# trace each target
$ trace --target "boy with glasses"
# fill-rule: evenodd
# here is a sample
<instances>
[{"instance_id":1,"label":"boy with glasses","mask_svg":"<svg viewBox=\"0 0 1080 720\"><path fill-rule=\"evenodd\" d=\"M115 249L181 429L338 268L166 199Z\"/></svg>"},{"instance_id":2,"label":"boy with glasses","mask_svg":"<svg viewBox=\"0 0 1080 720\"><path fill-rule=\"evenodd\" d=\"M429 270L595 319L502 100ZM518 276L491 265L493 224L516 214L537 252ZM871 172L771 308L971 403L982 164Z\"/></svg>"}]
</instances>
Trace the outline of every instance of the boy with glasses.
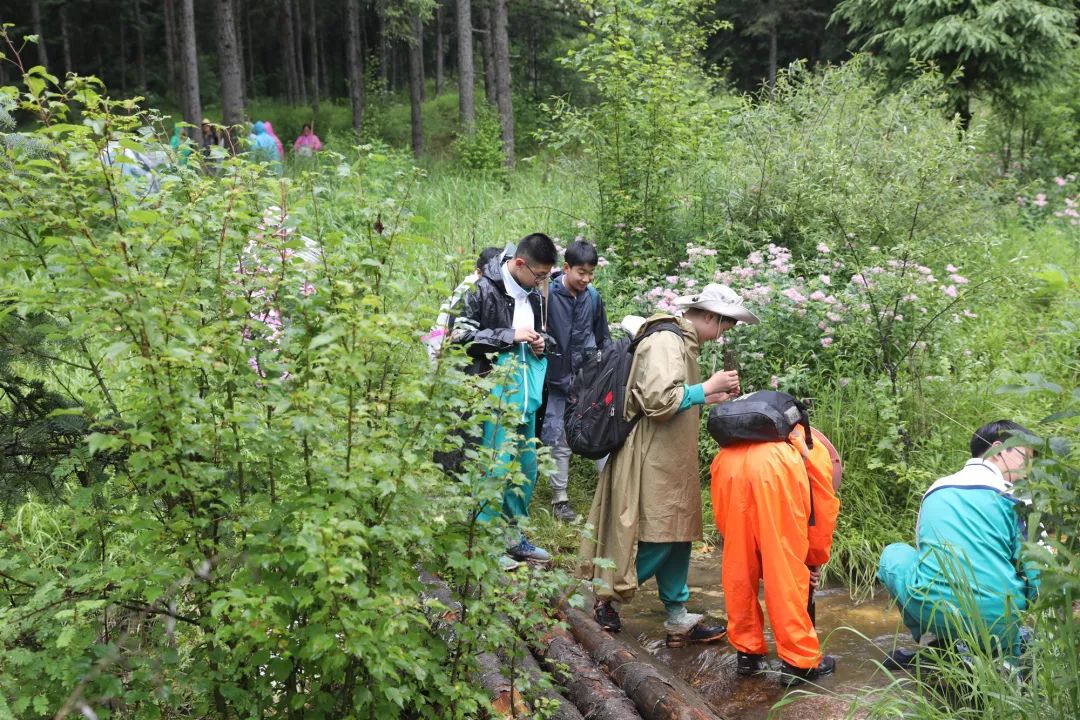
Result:
<instances>
[{"instance_id":1,"label":"boy with glasses","mask_svg":"<svg viewBox=\"0 0 1080 720\"><path fill-rule=\"evenodd\" d=\"M499 409L495 420L484 423L482 445L496 451L494 466L489 472L489 479L504 484L501 507L487 504L478 513L479 520L490 521L501 512L513 529L520 518L526 518L537 474L536 449L536 411L541 403L547 364L546 354L555 350L547 333L544 286L558 257L553 240L541 233L533 233L521 239L511 257L498 256L489 261L472 290L466 295L462 314L454 323L450 341L466 345L472 362L468 369L472 374L485 375L497 364L516 363L511 381L495 390ZM507 542L507 554L499 560L505 569L514 569L521 560L545 565L551 560L548 552L531 544L523 534L514 529ZM526 482L516 486L507 480L513 462L518 463ZM512 444L506 436L515 432L520 440Z\"/></svg>"},{"instance_id":2,"label":"boy with glasses","mask_svg":"<svg viewBox=\"0 0 1080 720\"><path fill-rule=\"evenodd\" d=\"M971 616L975 611L1001 650L1014 655L1018 649L1019 616L1036 596L1039 582L1037 570L1021 561L1021 547L1027 531L1014 507L1020 502L1012 493L1013 483L1024 475L1035 450L1028 446L1015 444L1016 439L1032 433L1022 426L1006 419L986 424L974 434L970 444L971 458L959 472L936 481L923 496L916 528L916 548L899 542L886 547L879 562L878 578L900 608L904 622L917 642L925 632L952 642L958 640L963 629L973 634L980 626ZM915 654L902 650L893 653L892 666L902 666L913 660Z\"/></svg>"}]
</instances>

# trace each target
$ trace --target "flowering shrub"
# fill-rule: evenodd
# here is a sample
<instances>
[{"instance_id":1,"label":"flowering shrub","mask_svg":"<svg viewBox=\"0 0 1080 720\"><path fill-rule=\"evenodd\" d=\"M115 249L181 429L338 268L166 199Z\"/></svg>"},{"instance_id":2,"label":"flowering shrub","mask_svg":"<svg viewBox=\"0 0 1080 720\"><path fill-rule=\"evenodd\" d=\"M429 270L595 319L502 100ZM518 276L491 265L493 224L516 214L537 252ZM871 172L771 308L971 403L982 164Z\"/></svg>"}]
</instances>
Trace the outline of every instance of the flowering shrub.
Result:
<instances>
[{"instance_id":1,"label":"flowering shrub","mask_svg":"<svg viewBox=\"0 0 1080 720\"><path fill-rule=\"evenodd\" d=\"M499 491L480 481L490 462L473 450L458 482L449 482L431 458L455 449L482 417L486 381L466 378L453 351L432 368L416 338L438 302L408 260L420 246L403 205L416 177L399 156L368 147L350 159L327 151L319 168L297 181L272 177L242 158L223 158L214 177L201 173L197 154L183 168L161 166L159 187L144 198L124 186L122 170L99 162L111 136L134 153L151 151L153 132L133 103L109 101L94 82L69 76L63 85L39 68L27 70L25 91L0 87L0 108L19 106L41 122L18 143L0 126L1 197L5 243L0 259L0 315L34 327L47 341L48 371L34 381L62 399L42 411L80 420L53 453L48 494L23 485L0 506L0 720L82 716L108 718L308 716L470 718L488 714L489 696L470 681L477 653L521 649L516 628L533 628L560 572L534 579L524 598L500 588L501 527L476 523L476 507ZM417 567L433 568L461 587L462 619L445 638L433 632L427 617L447 611L425 597ZM75 102L82 122L62 122Z\"/></svg>"},{"instance_id":2,"label":"flowering shrub","mask_svg":"<svg viewBox=\"0 0 1080 720\"><path fill-rule=\"evenodd\" d=\"M1052 183L1047 184L1046 189L1029 194L1017 196L1017 203L1029 222L1039 222L1054 218L1074 226L1080 225L1080 191L1078 187L1076 174L1070 173L1066 175L1054 177Z\"/></svg>"},{"instance_id":3,"label":"flowering shrub","mask_svg":"<svg viewBox=\"0 0 1080 720\"><path fill-rule=\"evenodd\" d=\"M837 380L858 374L883 372L896 377L903 362L912 355L936 352L939 339L950 327L978 316L964 305L973 283L950 263L935 270L912 261L890 258L879 248L871 247L864 253L833 249L819 242L815 255L796 264L789 250L774 244L748 254L741 263L724 268L715 249L688 243L680 274L665 276L633 298L643 310L676 311L675 299L711 282L721 282L737 290L762 321L752 329L739 329L723 337L720 344L737 344L742 357L746 387L780 387L797 393L810 394L805 375Z\"/></svg>"}]
</instances>

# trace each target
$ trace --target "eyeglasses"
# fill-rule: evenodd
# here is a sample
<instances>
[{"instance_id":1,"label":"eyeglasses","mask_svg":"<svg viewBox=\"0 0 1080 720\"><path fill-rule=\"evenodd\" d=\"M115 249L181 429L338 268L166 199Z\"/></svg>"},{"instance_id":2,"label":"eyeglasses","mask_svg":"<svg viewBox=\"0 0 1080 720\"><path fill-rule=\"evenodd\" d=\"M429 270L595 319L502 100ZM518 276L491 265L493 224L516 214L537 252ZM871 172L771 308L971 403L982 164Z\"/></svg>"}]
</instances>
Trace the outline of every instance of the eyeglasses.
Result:
<instances>
[{"instance_id":1,"label":"eyeglasses","mask_svg":"<svg viewBox=\"0 0 1080 720\"><path fill-rule=\"evenodd\" d=\"M1019 453L1024 463L1030 462L1035 458L1037 453L1033 450L1029 450L1023 447L1017 447L1012 448Z\"/></svg>"},{"instance_id":2,"label":"eyeglasses","mask_svg":"<svg viewBox=\"0 0 1080 720\"><path fill-rule=\"evenodd\" d=\"M542 273L537 273L527 262L523 262L523 264L529 271L532 275L535 281L539 283L544 281L550 278L551 272L550 270Z\"/></svg>"}]
</instances>

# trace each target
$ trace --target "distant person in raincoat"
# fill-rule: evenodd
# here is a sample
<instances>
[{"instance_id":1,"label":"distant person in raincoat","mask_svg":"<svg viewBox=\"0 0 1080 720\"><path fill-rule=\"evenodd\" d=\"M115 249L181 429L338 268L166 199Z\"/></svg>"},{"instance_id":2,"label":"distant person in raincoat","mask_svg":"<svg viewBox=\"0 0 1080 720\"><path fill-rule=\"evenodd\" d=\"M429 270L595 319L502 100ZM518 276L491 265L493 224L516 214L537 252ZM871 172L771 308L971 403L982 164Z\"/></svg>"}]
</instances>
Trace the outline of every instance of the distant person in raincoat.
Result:
<instances>
[{"instance_id":1,"label":"distant person in raincoat","mask_svg":"<svg viewBox=\"0 0 1080 720\"><path fill-rule=\"evenodd\" d=\"M304 124L301 135L296 138L293 147L294 154L303 157L310 157L322 149L322 144L318 136L313 133L311 124Z\"/></svg>"},{"instance_id":2,"label":"distant person in raincoat","mask_svg":"<svg viewBox=\"0 0 1080 720\"><path fill-rule=\"evenodd\" d=\"M1013 494L1013 483L1026 473L1026 468L1033 455L1033 448L1023 444L1004 445L1012 438L1032 434L1026 428L1009 420L998 420L981 427L970 440L970 458L959 472L935 481L922 497L916 528L916 548L899 542L886 547L879 561L878 577L901 610L903 621L917 642L923 634L932 633L939 639L954 642L985 628L998 649L1015 656L1019 651L1020 615L1036 597L1040 581L1037 569L1021 559L1026 529L1015 508L1021 502ZM906 658L892 657L900 665L914 657L910 652Z\"/></svg>"},{"instance_id":3,"label":"distant person in raincoat","mask_svg":"<svg viewBox=\"0 0 1080 720\"><path fill-rule=\"evenodd\" d=\"M264 123L259 121L254 124L252 135L248 138L252 146L251 151L254 159L258 161L269 162L276 170L280 171L281 157L278 152L277 145L272 138L266 132Z\"/></svg>"},{"instance_id":4,"label":"distant person in raincoat","mask_svg":"<svg viewBox=\"0 0 1080 720\"><path fill-rule=\"evenodd\" d=\"M456 316L465 297L484 273L485 269L492 259L503 254L503 248L492 246L481 251L476 262L474 272L467 275L455 289L449 298L441 304L440 311L435 324L428 333L421 336L421 340L426 348L430 359L433 364L437 363L441 355L443 342L452 329Z\"/></svg>"},{"instance_id":5,"label":"distant person in raincoat","mask_svg":"<svg viewBox=\"0 0 1080 720\"><path fill-rule=\"evenodd\" d=\"M154 168L166 161L164 151L136 151L129 147L123 147L120 143L118 135L113 135L100 155L106 166L119 166L121 174L130 192L141 199L160 191L160 183Z\"/></svg>"},{"instance_id":6,"label":"distant person in raincoat","mask_svg":"<svg viewBox=\"0 0 1080 720\"><path fill-rule=\"evenodd\" d=\"M808 449L803 428L799 425L785 441L737 443L721 448L711 464L711 493L715 522L723 539L722 582L728 616L728 639L737 652L737 673L749 676L768 669L763 615L758 600L759 586L764 579L766 604L785 681L789 684L829 674L835 669L835 657L822 656L808 601L820 575L820 566L828 561L839 507L834 488L840 486L840 457L824 435L812 428L813 447Z\"/></svg>"},{"instance_id":7,"label":"distant person in raincoat","mask_svg":"<svg viewBox=\"0 0 1080 720\"><path fill-rule=\"evenodd\" d=\"M496 365L514 364L510 381L496 388L496 420L484 422L482 446L496 451L495 467L489 472L489 480L502 486L501 504L486 504L477 515L479 519L489 521L501 514L513 526L506 540L506 553L498 560L504 569L513 570L521 561L545 564L550 561L550 553L532 544L516 526L518 520L528 517L528 509L537 476L536 444L537 440L536 413L542 400L548 353L555 351L554 343L545 331L546 301L540 290L546 283L557 258L556 246L546 234L534 233L520 240L511 257L499 255L491 259L473 288L466 294L462 312L453 324L451 341L466 345L466 351L473 360L467 372L484 376ZM507 477L515 460L526 481L520 485L513 485ZM520 439L512 446L507 436L511 432L516 432Z\"/></svg>"},{"instance_id":8,"label":"distant person in raincoat","mask_svg":"<svg viewBox=\"0 0 1080 720\"><path fill-rule=\"evenodd\" d=\"M279 159L284 160L285 156L285 152L283 144L276 134L270 121L264 121L264 128L267 134L274 140L277 150Z\"/></svg>"},{"instance_id":9,"label":"distant person in raincoat","mask_svg":"<svg viewBox=\"0 0 1080 720\"><path fill-rule=\"evenodd\" d=\"M201 123L201 150L203 155L209 159L212 147L220 145L220 138L217 132L208 119L204 118Z\"/></svg>"},{"instance_id":10,"label":"distant person in raincoat","mask_svg":"<svg viewBox=\"0 0 1080 720\"><path fill-rule=\"evenodd\" d=\"M611 455L600 476L588 519L597 537L584 540L579 555L578 577L594 582L596 601L593 615L603 628L614 633L621 628L619 604L631 601L639 585L655 575L666 614L666 641L669 647L717 641L725 637L724 625L707 623L703 615L687 612L689 589L687 583L692 542L702 539L702 511L698 446L701 404L721 402L741 391L737 371L718 371L701 383L698 362L702 343L716 339L739 323L756 324L759 319L743 305L743 299L726 285L708 284L698 294L677 298L674 302L683 309L680 317L659 313L647 319L638 331L638 337L656 323L676 324L678 332L655 331L641 341L634 354L627 385L623 415L628 420L640 416L624 445ZM615 567L604 567L594 561L603 557L612 561Z\"/></svg>"},{"instance_id":11,"label":"distant person in raincoat","mask_svg":"<svg viewBox=\"0 0 1080 720\"><path fill-rule=\"evenodd\" d=\"M178 123L174 125L174 132L169 144L173 150L177 152L180 165L186 165L188 157L192 154L192 145L189 139L187 130Z\"/></svg>"}]
</instances>

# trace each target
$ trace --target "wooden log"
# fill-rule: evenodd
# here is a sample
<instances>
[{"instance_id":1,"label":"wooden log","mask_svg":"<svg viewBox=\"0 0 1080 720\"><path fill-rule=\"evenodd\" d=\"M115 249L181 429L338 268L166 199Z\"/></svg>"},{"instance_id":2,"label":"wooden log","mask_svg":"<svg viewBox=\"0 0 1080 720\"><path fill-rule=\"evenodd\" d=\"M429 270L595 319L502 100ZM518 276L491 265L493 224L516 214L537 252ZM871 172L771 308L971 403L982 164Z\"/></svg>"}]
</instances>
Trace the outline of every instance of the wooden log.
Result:
<instances>
[{"instance_id":1,"label":"wooden log","mask_svg":"<svg viewBox=\"0 0 1080 720\"><path fill-rule=\"evenodd\" d=\"M570 633L560 628L554 628L543 638L543 645L536 647L546 667L566 690L569 698L583 715L591 720L641 720L634 704L591 659Z\"/></svg>"},{"instance_id":2,"label":"wooden log","mask_svg":"<svg viewBox=\"0 0 1080 720\"><path fill-rule=\"evenodd\" d=\"M499 655L503 660L503 669L512 664L517 678L524 677L533 691L524 693L530 697L534 697L538 700L545 701L552 709L549 717L553 720L584 720L583 715L576 703L561 694L551 687L543 688L543 683L544 672L533 656L526 650L523 656L516 658L512 658L500 651ZM632 720L632 718L620 718L620 720Z\"/></svg>"},{"instance_id":3,"label":"wooden log","mask_svg":"<svg viewBox=\"0 0 1080 720\"><path fill-rule=\"evenodd\" d=\"M637 649L605 632L591 617L562 603L560 609L564 615L574 637L634 703L644 720L721 720L693 688L667 670L654 665L645 657L643 650Z\"/></svg>"},{"instance_id":4,"label":"wooden log","mask_svg":"<svg viewBox=\"0 0 1080 720\"><path fill-rule=\"evenodd\" d=\"M524 699L520 693L502 673L502 661L493 653L479 653L474 658L477 670L469 677L488 693L493 710L500 716L509 717L528 717L530 714ZM424 598L437 600L445 609L427 613L436 632L451 646L457 642L453 626L461 617L462 606L453 596L447 585L443 581L427 572L420 570L419 579L425 587Z\"/></svg>"}]
</instances>

